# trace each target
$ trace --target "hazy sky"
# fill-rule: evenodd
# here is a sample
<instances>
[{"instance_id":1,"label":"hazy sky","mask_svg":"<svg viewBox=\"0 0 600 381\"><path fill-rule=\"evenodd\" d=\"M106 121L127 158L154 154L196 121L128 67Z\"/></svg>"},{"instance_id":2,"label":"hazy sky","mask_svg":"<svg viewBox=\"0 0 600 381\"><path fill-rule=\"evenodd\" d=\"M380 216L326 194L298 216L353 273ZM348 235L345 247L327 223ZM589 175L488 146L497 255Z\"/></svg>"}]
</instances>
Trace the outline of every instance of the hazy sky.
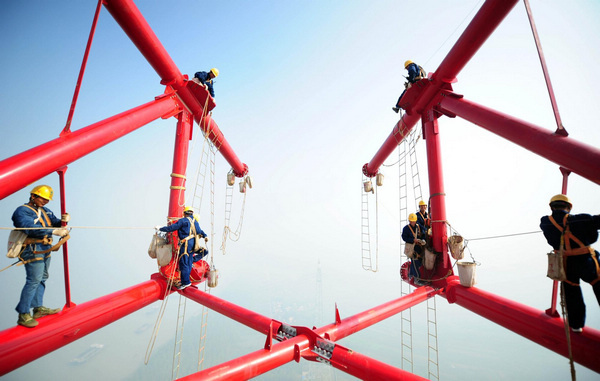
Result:
<instances>
[{"instance_id":1,"label":"hazy sky","mask_svg":"<svg viewBox=\"0 0 600 381\"><path fill-rule=\"evenodd\" d=\"M379 273L369 273L361 269L360 222L362 166L373 157L399 118L390 110L403 88L403 62L409 58L433 73L482 1L332 1L146 1L137 5L183 74L218 67L221 73L215 82L216 104L213 117L242 161L248 164L255 187L247 195L242 235L239 241L227 243L227 256L220 253L227 163L217 154L214 226L211 247L222 278L213 294L265 315L294 325L319 326L332 322L335 302L344 318L400 296L399 255L398 167L381 167L386 182L379 192ZM147 280L157 265L145 254L155 225L166 222L176 120L158 120L68 166L67 177L67 207L74 227L69 245L73 301L80 303ZM58 137L65 123L97 2L4 1L0 6L1 120L0 160ZM551 196L560 192L562 178L556 165L461 119L440 118L448 222L467 239L536 231ZM594 0L570 2L530 0L564 124L573 139L600 147L600 131L594 118L600 86L595 70L600 58L600 4ZM460 74L453 90L473 101L554 131L555 123L525 9L521 1ZM438 332L441 380L524 378L566 379L569 375L568 361L438 297ZM157 75L106 10L102 10L72 126L73 131L150 101L165 91ZM144 373L143 358L158 309L158 303L4 377L9 381L43 373L53 380L66 374L117 379L135 379ZM541 233L496 240L474 240L468 245L478 266L478 287L544 311L550 305L551 281L545 277L546 243ZM207 361L210 366L262 348L264 337L210 312ZM342 341L342 345L396 366L400 363L399 319L395 318ZM21 266L0 273L5 295L0 302L0 329L13 327L18 316L14 310L25 277ZM574 202L574 213L600 213L598 186L571 174L568 192ZM152 357L152 365L164 363L162 379L170 377L172 339L178 296L174 295L158 341L167 355ZM64 305L62 257L54 254L45 300L51 308ZM12 211L28 198L29 187L0 201L1 227L10 227ZM588 307L588 325L600 329L600 312L589 284L582 287ZM418 308L413 312L415 352L426 342L426 320ZM105 347L86 364L65 368L73 359L96 343ZM418 146L422 188L428 197L424 143ZM290 364L273 378L299 379L302 365ZM427 352L416 354L415 372L426 377ZM190 189L202 140L198 140L188 171ZM212 231L206 194L201 223L203 230ZM232 224L236 227L242 199L235 191ZM598 375L578 366L578 379L592 379ZM239 339L224 343L220 335L239 331ZM58 189L57 174L39 180ZM188 314L197 318L201 307L189 302ZM47 206L56 212L61 209L57 198ZM8 230L0 230L0 242L7 241ZM336 371L337 380L352 378ZM385 163L398 161L396 152Z\"/></svg>"}]
</instances>

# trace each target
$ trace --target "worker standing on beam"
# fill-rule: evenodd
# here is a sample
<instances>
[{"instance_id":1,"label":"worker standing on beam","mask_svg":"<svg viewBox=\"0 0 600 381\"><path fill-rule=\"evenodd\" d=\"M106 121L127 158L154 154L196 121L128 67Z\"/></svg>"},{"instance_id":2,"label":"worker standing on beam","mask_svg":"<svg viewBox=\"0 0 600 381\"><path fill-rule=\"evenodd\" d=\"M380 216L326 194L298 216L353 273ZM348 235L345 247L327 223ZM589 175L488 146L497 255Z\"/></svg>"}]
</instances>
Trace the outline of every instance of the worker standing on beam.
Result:
<instances>
[{"instance_id":1,"label":"worker standing on beam","mask_svg":"<svg viewBox=\"0 0 600 381\"><path fill-rule=\"evenodd\" d=\"M405 68L408 72L408 77L404 77L409 81L405 83L405 89L398 99L395 106L392 108L394 112L398 113L400 108L399 104L401 99L405 93L407 89L411 87L411 85L420 80L427 77L427 75L423 68L419 65L410 60L407 60L404 65Z\"/></svg>"},{"instance_id":2,"label":"worker standing on beam","mask_svg":"<svg viewBox=\"0 0 600 381\"><path fill-rule=\"evenodd\" d=\"M581 332L585 324L586 310L580 286L580 279L591 284L597 300L600 306L600 260L599 253L590 246L597 241L600 227L600 215L581 214L571 215L572 203L566 195L558 194L551 198L550 205L553 214L541 218L540 227L549 244L557 251L563 249L565 271L567 279L563 283L569 324L573 332Z\"/></svg>"},{"instance_id":3,"label":"worker standing on beam","mask_svg":"<svg viewBox=\"0 0 600 381\"><path fill-rule=\"evenodd\" d=\"M204 86L208 90L210 94L213 98L215 97L213 85L213 79L219 75L219 71L217 68L213 68L207 72L204 71L196 72L194 76L194 80Z\"/></svg>"},{"instance_id":4,"label":"worker standing on beam","mask_svg":"<svg viewBox=\"0 0 600 381\"><path fill-rule=\"evenodd\" d=\"M403 228L401 237L405 243L410 245L407 253L406 254L411 260L408 276L409 276L409 280L413 278L415 284L420 285L425 284L420 281L420 267L422 266L423 248L427 242L424 239L424 227L417 222L417 214L411 213L408 217L409 223ZM410 249L411 245L412 249Z\"/></svg>"},{"instance_id":5,"label":"worker standing on beam","mask_svg":"<svg viewBox=\"0 0 600 381\"><path fill-rule=\"evenodd\" d=\"M179 240L179 258L178 262L181 281L175 287L181 291L191 285L190 276L191 270L194 262L199 260L209 252L205 249L198 255L194 255L194 248L196 245L196 236L198 235L208 241L207 235L200 227L198 222L194 216L193 208L188 206L184 208L184 216L176 222L170 225L162 227L156 225L156 229L165 232L172 232L177 231Z\"/></svg>"},{"instance_id":6,"label":"worker standing on beam","mask_svg":"<svg viewBox=\"0 0 600 381\"><path fill-rule=\"evenodd\" d=\"M43 306L43 298L45 290L45 283L49 276L49 271L52 247L52 235L63 237L68 235L67 229L61 227L61 222L68 222L70 218L68 214L63 214L60 219L55 216L52 211L44 206L53 199L53 191L51 187L46 185L39 185L32 189L28 203L20 206L16 209L12 216L13 223L16 228L21 228L26 235L23 251L19 255L19 259L24 263L26 272L26 282L22 290L19 302L15 310L19 313L17 324L30 328L38 325L37 318L58 313L61 309L52 309ZM29 314L33 307L33 317Z\"/></svg>"}]
</instances>

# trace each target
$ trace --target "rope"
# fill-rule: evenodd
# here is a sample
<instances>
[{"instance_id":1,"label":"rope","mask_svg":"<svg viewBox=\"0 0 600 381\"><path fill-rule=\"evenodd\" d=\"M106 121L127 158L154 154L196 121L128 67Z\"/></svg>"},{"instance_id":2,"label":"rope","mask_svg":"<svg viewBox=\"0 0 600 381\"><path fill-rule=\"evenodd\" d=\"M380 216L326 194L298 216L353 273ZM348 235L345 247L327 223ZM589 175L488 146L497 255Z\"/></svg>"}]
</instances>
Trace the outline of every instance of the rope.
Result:
<instances>
[{"instance_id":1,"label":"rope","mask_svg":"<svg viewBox=\"0 0 600 381\"><path fill-rule=\"evenodd\" d=\"M560 291L561 298L561 307L563 316L563 320L568 349L570 366L571 378L573 381L576 380L576 376L575 372L574 363L572 352L571 340L570 335L568 318L568 314L566 310L566 302L564 292L564 284L562 281Z\"/></svg>"},{"instance_id":2,"label":"rope","mask_svg":"<svg viewBox=\"0 0 600 381\"><path fill-rule=\"evenodd\" d=\"M485 237L479 238L469 239L469 241L484 240L489 239L502 238L516 236L524 235L541 233L541 231L534 231L530 232L518 233L504 235Z\"/></svg>"}]
</instances>

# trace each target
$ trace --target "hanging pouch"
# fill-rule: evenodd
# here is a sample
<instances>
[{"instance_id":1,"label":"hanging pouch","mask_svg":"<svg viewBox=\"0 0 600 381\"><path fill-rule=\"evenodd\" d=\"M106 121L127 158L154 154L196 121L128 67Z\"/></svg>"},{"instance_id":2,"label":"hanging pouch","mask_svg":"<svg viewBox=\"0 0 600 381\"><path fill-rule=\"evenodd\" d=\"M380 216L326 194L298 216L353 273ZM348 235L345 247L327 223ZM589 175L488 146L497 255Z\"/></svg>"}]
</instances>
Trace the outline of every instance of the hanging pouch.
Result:
<instances>
[{"instance_id":1,"label":"hanging pouch","mask_svg":"<svg viewBox=\"0 0 600 381\"><path fill-rule=\"evenodd\" d=\"M564 259L563 255L562 250L556 251L557 250L547 253L548 258L548 262L547 277L557 281L563 281L567 280L566 275L564 268Z\"/></svg>"}]
</instances>

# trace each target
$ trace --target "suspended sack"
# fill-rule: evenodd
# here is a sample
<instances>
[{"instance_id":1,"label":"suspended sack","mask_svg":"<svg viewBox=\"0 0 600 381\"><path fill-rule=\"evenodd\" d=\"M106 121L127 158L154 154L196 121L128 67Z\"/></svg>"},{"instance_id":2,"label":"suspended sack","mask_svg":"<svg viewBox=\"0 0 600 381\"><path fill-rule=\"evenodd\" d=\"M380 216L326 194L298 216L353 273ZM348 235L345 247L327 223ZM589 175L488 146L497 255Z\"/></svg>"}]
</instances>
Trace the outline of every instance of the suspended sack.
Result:
<instances>
[{"instance_id":1,"label":"suspended sack","mask_svg":"<svg viewBox=\"0 0 600 381\"><path fill-rule=\"evenodd\" d=\"M24 243L27 237L27 236L24 232L17 230L12 230L10 234L8 239L7 252L7 258L17 258L21 254L25 247Z\"/></svg>"},{"instance_id":2,"label":"suspended sack","mask_svg":"<svg viewBox=\"0 0 600 381\"><path fill-rule=\"evenodd\" d=\"M453 235L452 236L448 238L448 244L452 257L456 260L458 260L463 259L464 255L464 250L463 243L464 241L461 235Z\"/></svg>"},{"instance_id":3,"label":"suspended sack","mask_svg":"<svg viewBox=\"0 0 600 381\"><path fill-rule=\"evenodd\" d=\"M155 233L152 238L148 251L150 257L157 260L159 266L165 266L170 262L172 254L172 245L167 243L166 238L163 237Z\"/></svg>"},{"instance_id":4,"label":"suspended sack","mask_svg":"<svg viewBox=\"0 0 600 381\"><path fill-rule=\"evenodd\" d=\"M404 254L410 259L414 259L415 255L414 252L414 248L415 244L413 243L405 243L405 245Z\"/></svg>"},{"instance_id":5,"label":"suspended sack","mask_svg":"<svg viewBox=\"0 0 600 381\"><path fill-rule=\"evenodd\" d=\"M431 251L427 249L425 249L425 250L424 266L426 270L432 270L434 267L435 262L437 255Z\"/></svg>"},{"instance_id":6,"label":"suspended sack","mask_svg":"<svg viewBox=\"0 0 600 381\"><path fill-rule=\"evenodd\" d=\"M548 258L548 262L547 277L548 277L554 280L561 281L567 281L566 274L564 268L564 259L563 255L562 250L558 251L555 250L547 254Z\"/></svg>"}]
</instances>

